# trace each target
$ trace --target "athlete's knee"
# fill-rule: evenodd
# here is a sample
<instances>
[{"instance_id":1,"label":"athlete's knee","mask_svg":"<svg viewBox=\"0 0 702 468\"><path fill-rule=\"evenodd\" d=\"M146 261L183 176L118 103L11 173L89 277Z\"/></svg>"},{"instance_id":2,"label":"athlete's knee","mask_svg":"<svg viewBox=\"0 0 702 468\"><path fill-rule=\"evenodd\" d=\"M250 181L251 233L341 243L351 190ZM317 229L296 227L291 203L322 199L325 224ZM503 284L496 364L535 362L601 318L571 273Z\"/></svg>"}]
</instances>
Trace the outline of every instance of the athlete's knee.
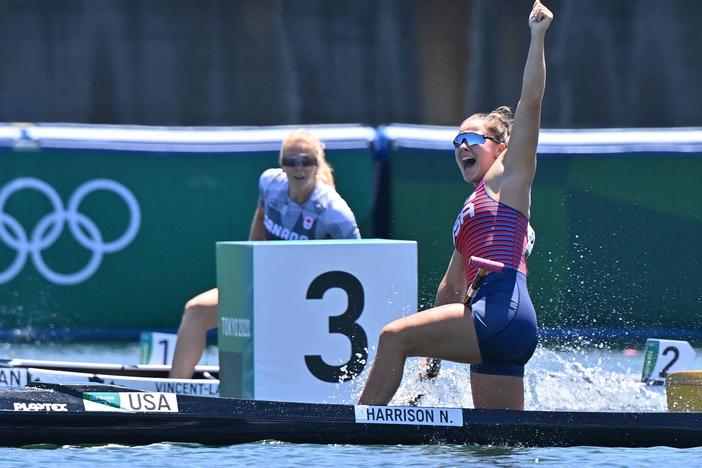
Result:
<instances>
[{"instance_id":1,"label":"athlete's knee","mask_svg":"<svg viewBox=\"0 0 702 468\"><path fill-rule=\"evenodd\" d=\"M184 309L183 320L191 323L195 322L212 327L216 326L217 314L217 307L210 304L204 303L196 297L187 302Z\"/></svg>"},{"instance_id":2,"label":"athlete's knee","mask_svg":"<svg viewBox=\"0 0 702 468\"><path fill-rule=\"evenodd\" d=\"M195 296L188 300L184 307L185 314L205 312L214 312L215 314L218 304L218 289L211 289Z\"/></svg>"},{"instance_id":3,"label":"athlete's knee","mask_svg":"<svg viewBox=\"0 0 702 468\"><path fill-rule=\"evenodd\" d=\"M390 348L397 350L404 351L406 347L405 330L397 321L395 321L385 325L381 331L379 339L379 347Z\"/></svg>"},{"instance_id":4,"label":"athlete's knee","mask_svg":"<svg viewBox=\"0 0 702 468\"><path fill-rule=\"evenodd\" d=\"M213 304L207 301L202 299L201 296L196 296L187 301L185 305L185 312L188 313L188 312L195 313L203 310L207 310L213 308Z\"/></svg>"},{"instance_id":5,"label":"athlete's knee","mask_svg":"<svg viewBox=\"0 0 702 468\"><path fill-rule=\"evenodd\" d=\"M190 314L194 313L201 307L197 297L196 297L187 301L184 308L184 314Z\"/></svg>"}]
</instances>

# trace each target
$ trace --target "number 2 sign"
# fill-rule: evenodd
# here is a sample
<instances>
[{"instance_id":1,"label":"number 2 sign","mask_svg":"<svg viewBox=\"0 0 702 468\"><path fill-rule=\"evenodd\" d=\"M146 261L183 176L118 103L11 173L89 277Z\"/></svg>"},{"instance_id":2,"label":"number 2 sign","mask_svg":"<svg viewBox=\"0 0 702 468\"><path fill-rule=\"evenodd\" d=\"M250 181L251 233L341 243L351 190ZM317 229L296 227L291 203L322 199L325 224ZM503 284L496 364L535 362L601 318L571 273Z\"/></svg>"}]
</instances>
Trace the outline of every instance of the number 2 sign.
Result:
<instances>
[{"instance_id":1,"label":"number 2 sign","mask_svg":"<svg viewBox=\"0 0 702 468\"><path fill-rule=\"evenodd\" d=\"M687 370L696 353L690 344L686 341L648 338L645 347L643 368L641 381L651 385L664 385L667 376L673 372Z\"/></svg>"},{"instance_id":2,"label":"number 2 sign","mask_svg":"<svg viewBox=\"0 0 702 468\"><path fill-rule=\"evenodd\" d=\"M305 402L349 402L359 383L354 379L371 366L380 330L388 322L416 311L417 293L417 258L415 241L365 240L285 241L277 242L221 242L217 244L217 282L220 296L218 337L221 389L221 396Z\"/></svg>"}]
</instances>

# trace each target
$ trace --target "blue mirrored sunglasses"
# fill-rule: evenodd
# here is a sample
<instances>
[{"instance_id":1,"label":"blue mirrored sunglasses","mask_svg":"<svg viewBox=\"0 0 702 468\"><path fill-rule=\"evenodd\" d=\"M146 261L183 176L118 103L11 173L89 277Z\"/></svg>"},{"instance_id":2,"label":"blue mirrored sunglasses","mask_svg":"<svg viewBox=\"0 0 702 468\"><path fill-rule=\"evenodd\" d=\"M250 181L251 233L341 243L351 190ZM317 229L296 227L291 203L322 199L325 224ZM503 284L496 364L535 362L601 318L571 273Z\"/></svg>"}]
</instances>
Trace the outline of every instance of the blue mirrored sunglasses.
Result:
<instances>
[{"instance_id":1,"label":"blue mirrored sunglasses","mask_svg":"<svg viewBox=\"0 0 702 468\"><path fill-rule=\"evenodd\" d=\"M497 143L501 143L496 138L489 136L473 132L468 132L464 133L461 133L456 136L453 141L453 144L456 149L460 147L464 142L469 146L477 144L484 144L487 139L491 140Z\"/></svg>"}]
</instances>

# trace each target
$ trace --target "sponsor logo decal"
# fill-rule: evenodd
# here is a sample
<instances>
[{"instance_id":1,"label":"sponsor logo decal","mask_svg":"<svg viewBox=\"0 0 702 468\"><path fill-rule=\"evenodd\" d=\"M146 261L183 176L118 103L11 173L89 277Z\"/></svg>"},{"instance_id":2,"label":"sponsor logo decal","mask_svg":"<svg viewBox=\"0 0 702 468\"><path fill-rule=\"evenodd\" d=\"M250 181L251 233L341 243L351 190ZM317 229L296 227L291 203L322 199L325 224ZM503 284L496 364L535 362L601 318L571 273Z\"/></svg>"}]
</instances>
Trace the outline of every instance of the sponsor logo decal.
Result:
<instances>
[{"instance_id":1,"label":"sponsor logo decal","mask_svg":"<svg viewBox=\"0 0 702 468\"><path fill-rule=\"evenodd\" d=\"M354 407L355 409L355 422L366 424L386 424L409 425L452 426L463 427L463 411L459 408L435 408L374 406L358 405Z\"/></svg>"},{"instance_id":2,"label":"sponsor logo decal","mask_svg":"<svg viewBox=\"0 0 702 468\"><path fill-rule=\"evenodd\" d=\"M14 402L14 411L45 411L64 412L68 411L66 403L39 403L33 402L29 403L23 402Z\"/></svg>"},{"instance_id":3,"label":"sponsor logo decal","mask_svg":"<svg viewBox=\"0 0 702 468\"><path fill-rule=\"evenodd\" d=\"M121 412L178 412L178 406L176 394L167 393L149 392L85 392L83 395L83 403L86 411Z\"/></svg>"}]
</instances>

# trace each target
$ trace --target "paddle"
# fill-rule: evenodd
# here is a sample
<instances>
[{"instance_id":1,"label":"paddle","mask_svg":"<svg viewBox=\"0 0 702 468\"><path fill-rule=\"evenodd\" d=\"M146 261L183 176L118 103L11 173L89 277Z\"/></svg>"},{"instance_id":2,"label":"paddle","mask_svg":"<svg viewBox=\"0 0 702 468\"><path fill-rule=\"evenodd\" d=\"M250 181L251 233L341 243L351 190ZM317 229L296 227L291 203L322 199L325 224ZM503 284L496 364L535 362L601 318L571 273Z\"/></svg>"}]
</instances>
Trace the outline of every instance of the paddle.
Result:
<instances>
[{"instance_id":1,"label":"paddle","mask_svg":"<svg viewBox=\"0 0 702 468\"><path fill-rule=\"evenodd\" d=\"M464 305L469 305L478 288L483 278L490 272L496 272L501 271L505 268L503 263L490 260L478 257L471 256L469 260L469 264L478 267L478 270L473 281L469 286L463 301ZM438 376L441 366L441 360L434 358L426 358L425 365L418 377L420 381L424 381L433 379ZM425 394L420 393L407 403L411 406L416 406Z\"/></svg>"}]
</instances>

